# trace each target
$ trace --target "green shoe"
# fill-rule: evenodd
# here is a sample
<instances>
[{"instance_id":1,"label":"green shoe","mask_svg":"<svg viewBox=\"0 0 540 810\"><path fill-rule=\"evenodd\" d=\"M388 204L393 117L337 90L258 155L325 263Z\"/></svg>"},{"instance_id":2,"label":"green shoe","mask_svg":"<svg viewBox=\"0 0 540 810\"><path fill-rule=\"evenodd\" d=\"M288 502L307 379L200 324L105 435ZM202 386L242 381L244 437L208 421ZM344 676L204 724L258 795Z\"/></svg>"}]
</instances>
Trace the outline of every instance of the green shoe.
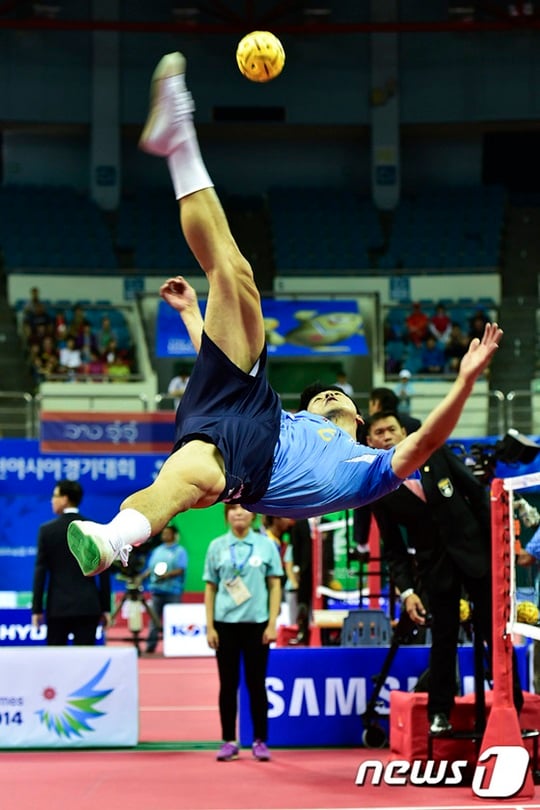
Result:
<instances>
[{"instance_id":1,"label":"green shoe","mask_svg":"<svg viewBox=\"0 0 540 810\"><path fill-rule=\"evenodd\" d=\"M69 524L67 532L68 546L77 560L82 571L85 576L93 576L107 569L119 557L124 561L124 556L126 561L131 547L127 546L119 552L115 550L111 541L105 535L106 526L89 521L74 520Z\"/></svg>"}]
</instances>

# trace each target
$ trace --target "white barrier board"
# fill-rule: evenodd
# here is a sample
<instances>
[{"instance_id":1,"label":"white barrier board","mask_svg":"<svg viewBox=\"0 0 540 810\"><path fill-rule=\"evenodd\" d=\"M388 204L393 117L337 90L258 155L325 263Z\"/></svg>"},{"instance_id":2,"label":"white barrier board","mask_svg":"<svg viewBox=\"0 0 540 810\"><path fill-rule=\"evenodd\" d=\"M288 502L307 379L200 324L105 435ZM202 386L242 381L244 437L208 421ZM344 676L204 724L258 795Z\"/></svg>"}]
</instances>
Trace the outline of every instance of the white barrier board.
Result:
<instances>
[{"instance_id":1,"label":"white barrier board","mask_svg":"<svg viewBox=\"0 0 540 810\"><path fill-rule=\"evenodd\" d=\"M215 655L215 652L208 647L206 636L206 617L204 603L172 603L164 605L163 620L163 652L165 657L206 657ZM277 624L287 624L289 615L287 605L282 604L281 611Z\"/></svg>"},{"instance_id":2,"label":"white barrier board","mask_svg":"<svg viewBox=\"0 0 540 810\"><path fill-rule=\"evenodd\" d=\"M206 636L206 619L204 603L191 603L177 604L173 603L164 605L163 620L163 651L165 657L207 657L216 654L208 646Z\"/></svg>"},{"instance_id":3,"label":"white barrier board","mask_svg":"<svg viewBox=\"0 0 540 810\"><path fill-rule=\"evenodd\" d=\"M73 748L133 746L138 743L138 675L137 654L135 648L71 647L0 648L0 748Z\"/></svg>"}]
</instances>

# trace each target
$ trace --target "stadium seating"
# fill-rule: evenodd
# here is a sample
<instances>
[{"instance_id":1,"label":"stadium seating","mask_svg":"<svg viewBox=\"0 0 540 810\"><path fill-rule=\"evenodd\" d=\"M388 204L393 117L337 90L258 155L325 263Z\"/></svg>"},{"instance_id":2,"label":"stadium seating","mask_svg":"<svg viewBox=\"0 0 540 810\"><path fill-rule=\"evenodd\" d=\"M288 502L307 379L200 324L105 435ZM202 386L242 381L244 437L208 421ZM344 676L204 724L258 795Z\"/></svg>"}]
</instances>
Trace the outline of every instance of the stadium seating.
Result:
<instances>
[{"instance_id":1,"label":"stadium seating","mask_svg":"<svg viewBox=\"0 0 540 810\"><path fill-rule=\"evenodd\" d=\"M0 187L0 245L6 270L51 271L68 274L87 269L106 271L116 268L117 264L110 231L102 213L88 197L70 188L58 186L9 186Z\"/></svg>"},{"instance_id":2,"label":"stadium seating","mask_svg":"<svg viewBox=\"0 0 540 810\"><path fill-rule=\"evenodd\" d=\"M371 201L361 197L354 190L330 188L300 188L274 187L268 191L268 202L274 248L275 271L281 275L316 275L330 271L338 275L356 275L360 272L367 272L373 265L369 252L382 248L383 240L381 228L376 209Z\"/></svg>"}]
</instances>

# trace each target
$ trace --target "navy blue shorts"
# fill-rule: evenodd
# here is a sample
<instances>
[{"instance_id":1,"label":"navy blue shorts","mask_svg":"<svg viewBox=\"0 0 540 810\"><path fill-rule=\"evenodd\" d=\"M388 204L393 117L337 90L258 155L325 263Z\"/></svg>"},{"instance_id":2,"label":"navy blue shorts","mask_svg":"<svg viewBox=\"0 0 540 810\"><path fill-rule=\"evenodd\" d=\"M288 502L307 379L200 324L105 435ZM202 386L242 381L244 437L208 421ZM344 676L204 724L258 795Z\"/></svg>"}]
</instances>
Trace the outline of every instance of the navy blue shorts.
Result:
<instances>
[{"instance_id":1,"label":"navy blue shorts","mask_svg":"<svg viewBox=\"0 0 540 810\"><path fill-rule=\"evenodd\" d=\"M272 469L275 448L279 435L282 406L278 395L271 387L266 376L266 346L263 350L256 375L252 376L240 370L203 332L201 348L176 415L176 432L174 452L191 440L198 439L211 443L219 449L225 463L226 485L218 500L242 503L254 503L261 499L268 486Z\"/></svg>"}]
</instances>

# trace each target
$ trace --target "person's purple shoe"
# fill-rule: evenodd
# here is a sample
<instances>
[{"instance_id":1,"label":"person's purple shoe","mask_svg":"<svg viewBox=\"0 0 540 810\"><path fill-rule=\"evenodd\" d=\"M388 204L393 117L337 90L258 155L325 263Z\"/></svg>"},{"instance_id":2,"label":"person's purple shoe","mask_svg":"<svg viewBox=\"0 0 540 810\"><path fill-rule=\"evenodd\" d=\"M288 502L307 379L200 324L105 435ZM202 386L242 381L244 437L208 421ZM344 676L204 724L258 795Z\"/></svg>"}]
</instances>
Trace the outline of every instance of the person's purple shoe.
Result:
<instances>
[{"instance_id":1,"label":"person's purple shoe","mask_svg":"<svg viewBox=\"0 0 540 810\"><path fill-rule=\"evenodd\" d=\"M270 761L271 757L270 753L264 741L256 740L253 744L252 749L252 753L254 758L259 761Z\"/></svg>"},{"instance_id":2,"label":"person's purple shoe","mask_svg":"<svg viewBox=\"0 0 540 810\"><path fill-rule=\"evenodd\" d=\"M231 761L238 758L239 752L238 746L232 742L225 742L220 748L216 756L216 761Z\"/></svg>"}]
</instances>

